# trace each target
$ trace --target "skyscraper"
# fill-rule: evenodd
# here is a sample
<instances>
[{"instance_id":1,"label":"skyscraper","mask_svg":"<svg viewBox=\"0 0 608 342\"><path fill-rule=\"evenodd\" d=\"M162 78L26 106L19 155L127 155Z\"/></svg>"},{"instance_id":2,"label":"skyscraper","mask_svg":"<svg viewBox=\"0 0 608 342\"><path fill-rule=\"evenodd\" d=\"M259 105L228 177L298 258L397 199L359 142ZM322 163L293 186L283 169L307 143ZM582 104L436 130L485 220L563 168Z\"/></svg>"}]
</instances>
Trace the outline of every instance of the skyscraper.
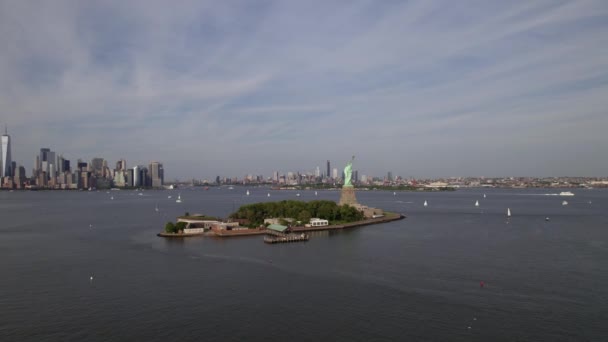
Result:
<instances>
[{"instance_id":1,"label":"skyscraper","mask_svg":"<svg viewBox=\"0 0 608 342\"><path fill-rule=\"evenodd\" d=\"M1 168L2 168L1 173L1 177L5 177L13 175L11 170L12 166L11 149L10 137L7 132L7 130L5 127L5 134L1 138L1 150L2 158L1 156L2 161Z\"/></svg>"},{"instance_id":2,"label":"skyscraper","mask_svg":"<svg viewBox=\"0 0 608 342\"><path fill-rule=\"evenodd\" d=\"M40 151L40 156L38 160L39 164L39 172L45 172L47 175L47 177L51 177L55 175L50 175L50 171L51 165L56 165L56 161L55 152L52 151L48 148L41 148ZM54 170L57 167L53 167Z\"/></svg>"},{"instance_id":3,"label":"skyscraper","mask_svg":"<svg viewBox=\"0 0 608 342\"><path fill-rule=\"evenodd\" d=\"M92 172L97 176L102 176L103 172L104 164L105 160L102 158L94 158L91 160L91 164Z\"/></svg>"},{"instance_id":4,"label":"skyscraper","mask_svg":"<svg viewBox=\"0 0 608 342\"><path fill-rule=\"evenodd\" d=\"M152 186L156 188L159 188L163 186L164 178L164 172L162 163L156 162L151 162L149 166L150 177L152 182Z\"/></svg>"},{"instance_id":5,"label":"skyscraper","mask_svg":"<svg viewBox=\"0 0 608 342\"><path fill-rule=\"evenodd\" d=\"M327 178L331 178L330 169L330 160L327 160L326 170L327 168L326 176Z\"/></svg>"}]
</instances>

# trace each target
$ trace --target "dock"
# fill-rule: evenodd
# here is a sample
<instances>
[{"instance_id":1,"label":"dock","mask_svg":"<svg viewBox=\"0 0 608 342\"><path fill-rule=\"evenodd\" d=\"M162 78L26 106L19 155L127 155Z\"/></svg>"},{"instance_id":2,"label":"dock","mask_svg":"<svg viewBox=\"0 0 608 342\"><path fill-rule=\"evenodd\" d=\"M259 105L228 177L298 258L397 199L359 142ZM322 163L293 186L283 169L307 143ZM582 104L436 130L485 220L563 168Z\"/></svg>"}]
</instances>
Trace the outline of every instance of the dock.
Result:
<instances>
[{"instance_id":1,"label":"dock","mask_svg":"<svg viewBox=\"0 0 608 342\"><path fill-rule=\"evenodd\" d=\"M304 242L309 240L309 238L308 234L286 234L281 236L277 235L265 236L264 238L264 242L269 244L282 243L300 242Z\"/></svg>"}]
</instances>

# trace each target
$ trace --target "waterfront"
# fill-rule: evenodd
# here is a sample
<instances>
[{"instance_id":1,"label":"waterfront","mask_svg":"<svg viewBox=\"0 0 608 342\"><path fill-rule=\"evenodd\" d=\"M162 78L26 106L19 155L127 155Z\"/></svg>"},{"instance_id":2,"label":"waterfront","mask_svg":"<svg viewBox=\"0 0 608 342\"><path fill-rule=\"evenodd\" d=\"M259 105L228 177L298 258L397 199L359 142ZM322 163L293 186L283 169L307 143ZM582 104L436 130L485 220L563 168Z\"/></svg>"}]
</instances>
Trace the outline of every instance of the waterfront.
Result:
<instances>
[{"instance_id":1,"label":"waterfront","mask_svg":"<svg viewBox=\"0 0 608 342\"><path fill-rule=\"evenodd\" d=\"M180 190L183 203L174 203L178 191L144 191L141 197L135 191L93 192L0 192L0 212L3 222L0 231L0 340L36 341L175 340L338 340L359 341L382 340L519 341L603 340L608 334L605 327L608 286L608 190L575 190L568 206L561 206L562 197L542 194L560 192L555 189L496 190L486 189L431 193L366 191L356 193L360 203L407 215L406 220L317 235L313 232L308 243L265 245L258 236L229 239L198 237L186 239L159 239L156 235L165 223L186 212L224 217L240 205L260 201L328 199L338 201L338 191L299 191L274 191L250 188L251 196L244 196L245 188ZM506 223L506 207L510 208L514 216ZM161 213L154 211L157 202Z\"/></svg>"}]
</instances>

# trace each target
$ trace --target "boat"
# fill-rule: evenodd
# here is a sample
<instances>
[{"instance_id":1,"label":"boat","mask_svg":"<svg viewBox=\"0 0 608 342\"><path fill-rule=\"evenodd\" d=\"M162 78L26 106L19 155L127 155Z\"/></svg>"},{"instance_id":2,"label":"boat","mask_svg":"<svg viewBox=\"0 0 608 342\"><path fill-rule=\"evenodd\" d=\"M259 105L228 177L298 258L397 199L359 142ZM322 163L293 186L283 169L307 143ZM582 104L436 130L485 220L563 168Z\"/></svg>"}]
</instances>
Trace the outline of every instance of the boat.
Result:
<instances>
[{"instance_id":1,"label":"boat","mask_svg":"<svg viewBox=\"0 0 608 342\"><path fill-rule=\"evenodd\" d=\"M318 194L317 190L316 192L315 190L315 196L319 195Z\"/></svg>"},{"instance_id":2,"label":"boat","mask_svg":"<svg viewBox=\"0 0 608 342\"><path fill-rule=\"evenodd\" d=\"M143 196L143 193L139 192L141 193L138 193L139 196Z\"/></svg>"},{"instance_id":3,"label":"boat","mask_svg":"<svg viewBox=\"0 0 608 342\"><path fill-rule=\"evenodd\" d=\"M181 194L178 194L178 198L176 199L176 203L181 203L182 202L181 198Z\"/></svg>"},{"instance_id":4,"label":"boat","mask_svg":"<svg viewBox=\"0 0 608 342\"><path fill-rule=\"evenodd\" d=\"M159 212L158 203L157 203L155 208L155 212Z\"/></svg>"},{"instance_id":5,"label":"boat","mask_svg":"<svg viewBox=\"0 0 608 342\"><path fill-rule=\"evenodd\" d=\"M170 195L169 194L168 199L171 199L173 197Z\"/></svg>"},{"instance_id":6,"label":"boat","mask_svg":"<svg viewBox=\"0 0 608 342\"><path fill-rule=\"evenodd\" d=\"M112 196L109 198L112 200L114 200L114 197Z\"/></svg>"},{"instance_id":7,"label":"boat","mask_svg":"<svg viewBox=\"0 0 608 342\"><path fill-rule=\"evenodd\" d=\"M249 190L247 190L246 195L249 196L250 194Z\"/></svg>"},{"instance_id":8,"label":"boat","mask_svg":"<svg viewBox=\"0 0 608 342\"><path fill-rule=\"evenodd\" d=\"M546 216L545 221L549 222L547 221L550 221L550 219L551 218L547 217Z\"/></svg>"},{"instance_id":9,"label":"boat","mask_svg":"<svg viewBox=\"0 0 608 342\"><path fill-rule=\"evenodd\" d=\"M560 194L558 195L563 196L574 196L575 194L569 191L565 191L567 192L560 192Z\"/></svg>"},{"instance_id":10,"label":"boat","mask_svg":"<svg viewBox=\"0 0 608 342\"><path fill-rule=\"evenodd\" d=\"M475 207L479 207L479 201L476 201L475 203Z\"/></svg>"},{"instance_id":11,"label":"boat","mask_svg":"<svg viewBox=\"0 0 608 342\"><path fill-rule=\"evenodd\" d=\"M425 200L423 205L425 206L423 207L427 207L428 205L427 201Z\"/></svg>"},{"instance_id":12,"label":"boat","mask_svg":"<svg viewBox=\"0 0 608 342\"><path fill-rule=\"evenodd\" d=\"M396 192L393 192L393 195L396 196Z\"/></svg>"},{"instance_id":13,"label":"boat","mask_svg":"<svg viewBox=\"0 0 608 342\"><path fill-rule=\"evenodd\" d=\"M568 202L564 200L562 203L562 206L564 206L568 205Z\"/></svg>"},{"instance_id":14,"label":"boat","mask_svg":"<svg viewBox=\"0 0 608 342\"><path fill-rule=\"evenodd\" d=\"M270 197L271 196L269 192L267 195L267 197Z\"/></svg>"},{"instance_id":15,"label":"boat","mask_svg":"<svg viewBox=\"0 0 608 342\"><path fill-rule=\"evenodd\" d=\"M300 193L297 193L296 196L299 197L300 197Z\"/></svg>"},{"instance_id":16,"label":"boat","mask_svg":"<svg viewBox=\"0 0 608 342\"><path fill-rule=\"evenodd\" d=\"M229 190L233 190L235 188L231 186L228 187Z\"/></svg>"},{"instance_id":17,"label":"boat","mask_svg":"<svg viewBox=\"0 0 608 342\"><path fill-rule=\"evenodd\" d=\"M484 192L483 197L484 198L486 198L486 194Z\"/></svg>"},{"instance_id":18,"label":"boat","mask_svg":"<svg viewBox=\"0 0 608 342\"><path fill-rule=\"evenodd\" d=\"M509 207L507 210L507 217L511 217L511 212Z\"/></svg>"}]
</instances>

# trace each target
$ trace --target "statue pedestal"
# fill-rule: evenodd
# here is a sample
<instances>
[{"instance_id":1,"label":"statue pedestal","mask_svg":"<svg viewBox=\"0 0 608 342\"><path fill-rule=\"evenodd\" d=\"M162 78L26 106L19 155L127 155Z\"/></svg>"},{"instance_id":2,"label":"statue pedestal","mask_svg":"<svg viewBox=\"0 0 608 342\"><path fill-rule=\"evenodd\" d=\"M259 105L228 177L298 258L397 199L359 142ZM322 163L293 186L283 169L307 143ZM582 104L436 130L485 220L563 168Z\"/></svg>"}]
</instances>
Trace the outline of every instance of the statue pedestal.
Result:
<instances>
[{"instance_id":1,"label":"statue pedestal","mask_svg":"<svg viewBox=\"0 0 608 342\"><path fill-rule=\"evenodd\" d=\"M353 206L358 204L355 194L355 190L353 186L344 186L341 191L341 195L339 203L339 205L343 205L345 204Z\"/></svg>"}]
</instances>

